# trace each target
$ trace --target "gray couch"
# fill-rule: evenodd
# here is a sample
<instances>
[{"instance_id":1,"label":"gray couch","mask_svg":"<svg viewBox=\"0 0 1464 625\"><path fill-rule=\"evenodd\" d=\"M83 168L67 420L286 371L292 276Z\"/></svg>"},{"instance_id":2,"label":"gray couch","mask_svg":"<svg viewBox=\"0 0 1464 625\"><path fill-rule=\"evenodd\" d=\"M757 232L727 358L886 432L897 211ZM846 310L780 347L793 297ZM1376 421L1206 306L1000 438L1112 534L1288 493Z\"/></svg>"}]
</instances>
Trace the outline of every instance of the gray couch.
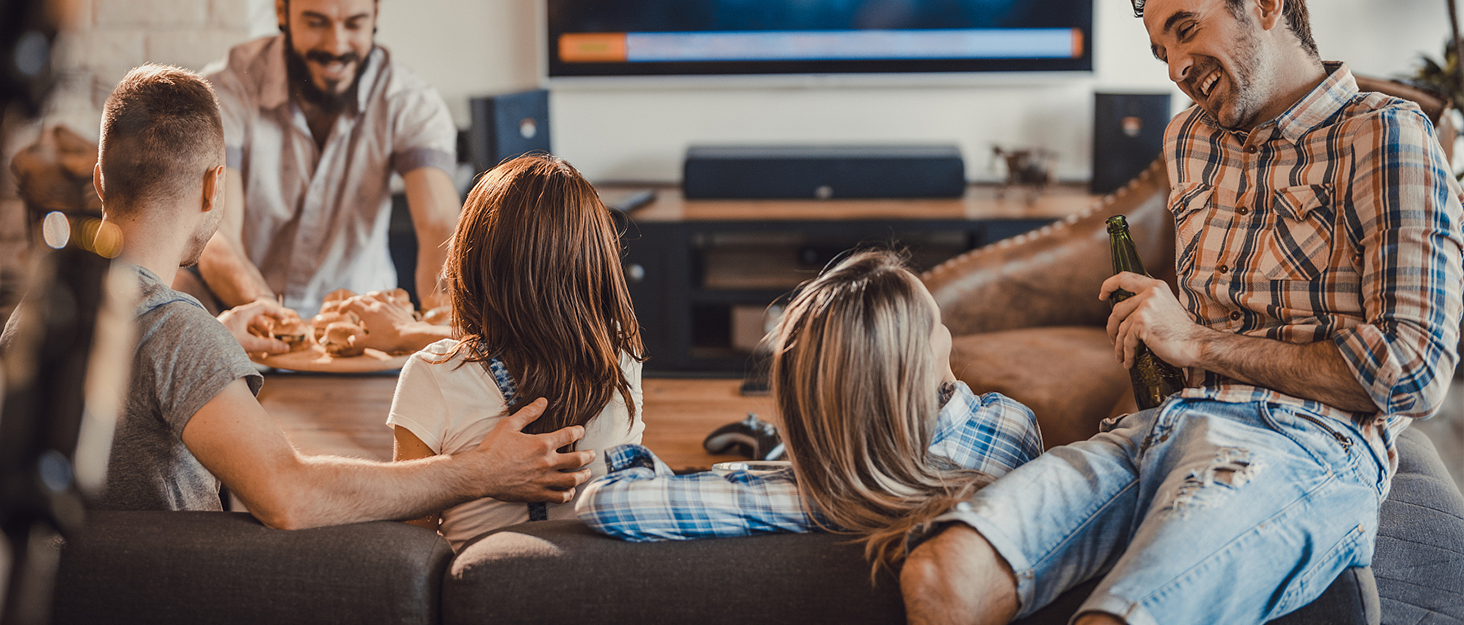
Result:
<instances>
[{"instance_id":1,"label":"gray couch","mask_svg":"<svg viewBox=\"0 0 1464 625\"><path fill-rule=\"evenodd\" d=\"M380 522L298 531L270 530L243 513L97 512L64 549L53 610L56 624L125 623L575 623L900 623L905 615L895 579L883 576L872 587L860 547L835 534L781 535L671 543L633 544L597 535L578 522L552 521L523 524L483 536L454 557L446 542L430 531L400 523ZM1372 569L1349 569L1317 602L1276 622L1293 624L1398 623L1464 623L1464 501L1425 435L1411 430L1400 441L1402 468L1382 512L1380 536ZM1092 587L1091 583L1073 590L1023 624L1062 623Z\"/></svg>"}]
</instances>

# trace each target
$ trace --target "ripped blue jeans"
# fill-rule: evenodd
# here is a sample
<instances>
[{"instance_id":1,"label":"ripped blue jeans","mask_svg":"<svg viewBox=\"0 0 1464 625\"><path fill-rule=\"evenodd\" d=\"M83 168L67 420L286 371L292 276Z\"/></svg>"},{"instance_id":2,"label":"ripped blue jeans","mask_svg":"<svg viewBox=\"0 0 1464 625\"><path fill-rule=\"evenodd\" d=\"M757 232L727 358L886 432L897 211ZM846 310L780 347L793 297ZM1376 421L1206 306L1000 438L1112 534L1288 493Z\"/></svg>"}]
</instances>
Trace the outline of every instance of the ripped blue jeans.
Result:
<instances>
[{"instance_id":1,"label":"ripped blue jeans","mask_svg":"<svg viewBox=\"0 0 1464 625\"><path fill-rule=\"evenodd\" d=\"M1261 402L1230 404L1201 399L1174 399L1159 408L1125 416L1088 441L1056 448L993 483L937 521L963 521L978 530L1011 566L1017 577L1021 617L1033 613L1069 588L1100 575L1104 579L1079 611L1112 613L1134 624L1261 623L1292 611L1317 598L1344 568L1369 565L1388 475L1358 434L1346 424L1289 407Z\"/></svg>"}]
</instances>

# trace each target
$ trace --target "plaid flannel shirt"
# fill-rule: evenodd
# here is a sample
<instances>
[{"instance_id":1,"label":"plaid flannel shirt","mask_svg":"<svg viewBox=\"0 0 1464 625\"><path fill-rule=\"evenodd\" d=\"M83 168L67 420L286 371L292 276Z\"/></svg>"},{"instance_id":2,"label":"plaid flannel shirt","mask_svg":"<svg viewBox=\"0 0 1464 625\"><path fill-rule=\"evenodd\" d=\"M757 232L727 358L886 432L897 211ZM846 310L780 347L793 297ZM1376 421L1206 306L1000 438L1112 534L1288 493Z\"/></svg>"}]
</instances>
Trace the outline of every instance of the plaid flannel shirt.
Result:
<instances>
[{"instance_id":1,"label":"plaid flannel shirt","mask_svg":"<svg viewBox=\"0 0 1464 625\"><path fill-rule=\"evenodd\" d=\"M1353 413L1206 372L1201 387L1188 389L1182 395L1230 402L1269 401L1355 424L1375 451L1396 470L1395 438L1412 418L1430 417L1440 407L1457 360L1461 281L1460 190L1444 158L1430 122L1415 104L1376 93L1361 93L1345 64L1327 63L1328 78L1286 112L1246 133L1225 130L1197 106L1176 117L1166 131L1165 148L1172 188L1168 202L1176 220L1176 257L1181 299L1197 322L1214 329L1294 343L1334 341L1358 381L1382 410L1374 413Z\"/></svg>"},{"instance_id":2,"label":"plaid flannel shirt","mask_svg":"<svg viewBox=\"0 0 1464 625\"><path fill-rule=\"evenodd\" d=\"M780 532L817 532L819 527L805 509L791 468L769 473L754 474L744 471L725 473L706 472L677 475L648 449L638 445L622 445L606 451L607 475L587 485L576 507L579 518L597 531L631 541L680 540ZM976 396L964 383L958 383L952 396L941 408L929 452L946 458L960 466L1000 476L1042 454L1043 445L1034 414L1024 406L997 393Z\"/></svg>"}]
</instances>

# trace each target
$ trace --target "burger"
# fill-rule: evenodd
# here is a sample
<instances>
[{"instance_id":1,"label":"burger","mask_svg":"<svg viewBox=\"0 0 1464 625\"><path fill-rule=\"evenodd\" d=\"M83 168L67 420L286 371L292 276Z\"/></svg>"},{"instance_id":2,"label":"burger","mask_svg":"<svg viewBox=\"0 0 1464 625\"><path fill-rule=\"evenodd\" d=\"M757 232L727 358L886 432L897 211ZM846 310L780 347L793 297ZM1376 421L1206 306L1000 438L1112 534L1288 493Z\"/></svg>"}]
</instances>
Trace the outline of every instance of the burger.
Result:
<instances>
[{"instance_id":1,"label":"burger","mask_svg":"<svg viewBox=\"0 0 1464 625\"><path fill-rule=\"evenodd\" d=\"M281 320L276 320L271 323L270 336L287 344L292 352L308 348L312 341L312 331L310 326L305 322L297 317L293 317Z\"/></svg>"}]
</instances>

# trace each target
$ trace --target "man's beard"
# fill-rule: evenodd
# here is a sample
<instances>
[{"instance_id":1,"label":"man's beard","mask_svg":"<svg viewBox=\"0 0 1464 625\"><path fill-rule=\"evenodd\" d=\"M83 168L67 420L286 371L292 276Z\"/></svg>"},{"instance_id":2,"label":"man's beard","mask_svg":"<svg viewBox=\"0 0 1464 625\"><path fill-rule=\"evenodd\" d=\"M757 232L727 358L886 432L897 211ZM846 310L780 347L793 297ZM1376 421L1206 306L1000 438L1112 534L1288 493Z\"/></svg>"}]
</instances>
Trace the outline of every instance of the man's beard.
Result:
<instances>
[{"instance_id":1,"label":"man's beard","mask_svg":"<svg viewBox=\"0 0 1464 625\"><path fill-rule=\"evenodd\" d=\"M1257 80L1261 75L1259 42L1251 30L1242 30L1241 39L1236 42L1233 66L1227 73L1231 83L1228 98L1213 114L1222 127L1233 129L1253 127L1259 120L1255 119L1260 113L1270 94L1266 85L1259 85ZM1233 117L1228 123L1223 118L1225 109L1229 109Z\"/></svg>"},{"instance_id":2,"label":"man's beard","mask_svg":"<svg viewBox=\"0 0 1464 625\"><path fill-rule=\"evenodd\" d=\"M302 55L295 49L291 35L286 28L285 33L285 58L288 81L304 100L326 111L337 112L344 109L356 96L357 87L367 67L368 59L362 59L354 50L338 57L322 51L316 50L309 51ZM307 65L307 60L325 63L337 61L357 63L357 68L348 87L337 94L322 90L316 83Z\"/></svg>"},{"instance_id":3,"label":"man's beard","mask_svg":"<svg viewBox=\"0 0 1464 625\"><path fill-rule=\"evenodd\" d=\"M207 244L218 227L218 220L214 219L204 224L190 236L188 249L179 265L181 267L192 267L199 262Z\"/></svg>"}]
</instances>

